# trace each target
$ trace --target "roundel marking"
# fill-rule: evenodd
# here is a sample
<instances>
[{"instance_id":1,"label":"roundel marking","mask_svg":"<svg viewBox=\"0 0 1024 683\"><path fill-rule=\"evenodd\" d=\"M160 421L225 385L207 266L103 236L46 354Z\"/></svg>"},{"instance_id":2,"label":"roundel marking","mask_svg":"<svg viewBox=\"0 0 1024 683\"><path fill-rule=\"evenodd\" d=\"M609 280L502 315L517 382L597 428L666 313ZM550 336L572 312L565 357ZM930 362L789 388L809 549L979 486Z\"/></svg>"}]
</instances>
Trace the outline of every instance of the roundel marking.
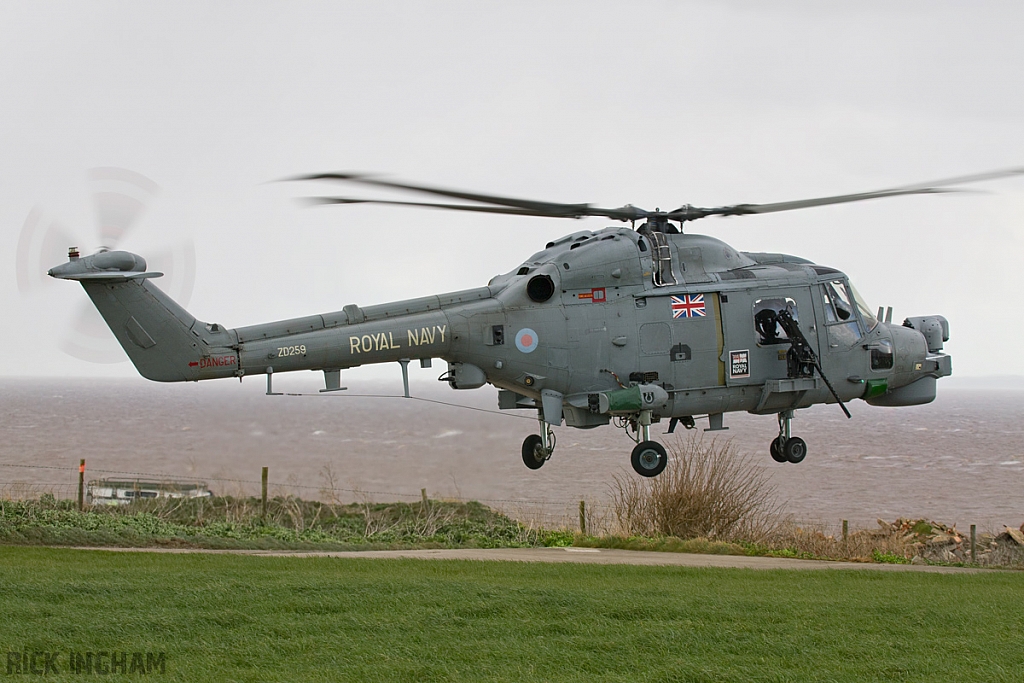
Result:
<instances>
[{"instance_id":1,"label":"roundel marking","mask_svg":"<svg viewBox=\"0 0 1024 683\"><path fill-rule=\"evenodd\" d=\"M515 341L517 348L524 353L530 353L536 349L538 345L538 336L536 332L529 328L523 328L516 334Z\"/></svg>"}]
</instances>

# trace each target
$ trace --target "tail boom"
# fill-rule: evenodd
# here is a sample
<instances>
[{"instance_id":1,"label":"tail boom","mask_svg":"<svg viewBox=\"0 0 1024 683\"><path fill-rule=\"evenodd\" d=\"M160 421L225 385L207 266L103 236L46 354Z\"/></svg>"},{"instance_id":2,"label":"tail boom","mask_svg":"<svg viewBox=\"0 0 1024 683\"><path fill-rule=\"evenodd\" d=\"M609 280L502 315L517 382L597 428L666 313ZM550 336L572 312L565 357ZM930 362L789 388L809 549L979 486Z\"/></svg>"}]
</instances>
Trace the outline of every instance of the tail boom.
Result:
<instances>
[{"instance_id":1,"label":"tail boom","mask_svg":"<svg viewBox=\"0 0 1024 683\"><path fill-rule=\"evenodd\" d=\"M491 290L482 288L364 308L351 305L338 312L233 329L199 321L158 288L151 280L161 274L145 272L145 260L126 252L105 252L72 260L49 271L54 278L78 280L141 375L148 379L163 382L190 381L298 370L337 370L368 364L427 358L444 358L457 336L446 308L491 299Z\"/></svg>"}]
</instances>

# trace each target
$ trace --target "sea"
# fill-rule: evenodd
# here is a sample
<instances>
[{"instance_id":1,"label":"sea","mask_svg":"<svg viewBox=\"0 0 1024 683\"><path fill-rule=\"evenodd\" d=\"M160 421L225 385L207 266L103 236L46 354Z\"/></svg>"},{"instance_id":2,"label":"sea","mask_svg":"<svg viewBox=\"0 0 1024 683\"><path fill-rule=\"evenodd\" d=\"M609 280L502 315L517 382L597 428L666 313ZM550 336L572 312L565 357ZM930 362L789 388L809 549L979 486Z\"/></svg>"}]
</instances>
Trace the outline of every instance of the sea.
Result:
<instances>
[{"instance_id":1,"label":"sea","mask_svg":"<svg viewBox=\"0 0 1024 683\"><path fill-rule=\"evenodd\" d=\"M274 389L282 395L267 396L263 378L163 385L139 379L0 378L0 497L19 497L46 491L65 497L75 496L80 459L86 461L86 479L133 478L203 481L217 494L257 494L263 467L267 467L271 494L344 502L414 501L421 497L478 500L522 519L542 524L572 524L582 500L597 520L609 521L616 482L635 477L628 461L633 442L623 430L610 426L587 430L556 427L557 446L552 459L536 472L525 468L520 457L522 439L538 430L534 410L498 411L495 389L455 391L435 381L413 380L410 399L403 397L401 380L357 379L344 391L324 393L312 373L303 377L277 376ZM874 526L877 519L922 518L990 531L1024 523L1024 390L941 382L935 402L918 407L880 408L853 401L850 420L833 404L798 411L792 430L808 442L809 452L802 464L774 463L767 450L778 429L774 416L726 414L725 431L705 432L707 420L698 420L695 430L666 435L667 421L652 426L652 437L670 446L690 437L729 442L768 480L782 509L799 523L835 524L848 519L854 528Z\"/></svg>"}]
</instances>

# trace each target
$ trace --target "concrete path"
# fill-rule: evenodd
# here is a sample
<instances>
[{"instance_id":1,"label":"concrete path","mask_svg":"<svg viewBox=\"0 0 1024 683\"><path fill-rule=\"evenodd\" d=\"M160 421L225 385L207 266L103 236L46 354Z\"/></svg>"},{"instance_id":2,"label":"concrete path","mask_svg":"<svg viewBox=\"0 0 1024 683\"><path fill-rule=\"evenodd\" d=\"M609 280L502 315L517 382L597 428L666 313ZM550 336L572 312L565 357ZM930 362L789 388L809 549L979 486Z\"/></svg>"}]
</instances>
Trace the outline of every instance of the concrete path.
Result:
<instances>
[{"instance_id":1,"label":"concrete path","mask_svg":"<svg viewBox=\"0 0 1024 683\"><path fill-rule=\"evenodd\" d=\"M712 567L758 569L908 571L939 573L972 573L994 571L987 569L901 564L864 563L806 560L787 558L758 557L579 548L510 548L488 549L435 549L413 550L313 552L300 551L226 550L137 548L81 548L123 552L190 553L240 554L264 557L327 557L361 559L434 559L599 564L621 564L647 566Z\"/></svg>"}]
</instances>

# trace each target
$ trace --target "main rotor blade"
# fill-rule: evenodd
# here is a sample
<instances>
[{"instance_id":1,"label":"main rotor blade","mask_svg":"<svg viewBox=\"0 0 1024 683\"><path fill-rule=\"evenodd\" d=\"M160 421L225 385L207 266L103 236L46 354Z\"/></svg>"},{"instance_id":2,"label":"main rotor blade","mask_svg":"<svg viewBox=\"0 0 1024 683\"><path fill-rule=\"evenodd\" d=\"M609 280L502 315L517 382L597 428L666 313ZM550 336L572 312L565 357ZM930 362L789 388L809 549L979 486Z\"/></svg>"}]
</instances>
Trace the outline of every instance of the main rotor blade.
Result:
<instances>
[{"instance_id":1,"label":"main rotor blade","mask_svg":"<svg viewBox=\"0 0 1024 683\"><path fill-rule=\"evenodd\" d=\"M685 206L667 214L670 220L693 220L713 215L729 216L768 213L897 196L919 194L937 194L964 191L954 186L1019 175L1024 175L1024 168L1009 169L957 177L874 191L802 200L762 204L741 204L711 208L704 208Z\"/></svg>"},{"instance_id":2,"label":"main rotor blade","mask_svg":"<svg viewBox=\"0 0 1024 683\"><path fill-rule=\"evenodd\" d=\"M921 188L917 189L879 191L801 200L763 204L743 204L705 209L693 207L689 210L697 214L689 220L713 215L730 216L769 213L860 201L905 195L920 194L936 194L963 191L953 188Z\"/></svg>"},{"instance_id":3,"label":"main rotor blade","mask_svg":"<svg viewBox=\"0 0 1024 683\"><path fill-rule=\"evenodd\" d=\"M625 222L646 219L651 213L645 210L629 205L615 209L606 209L585 204L549 205L557 208L551 209L499 206L480 206L438 203L334 197L311 197L304 200L316 204L356 204L367 203L388 205L407 206L487 213L560 218L605 217Z\"/></svg>"},{"instance_id":4,"label":"main rotor blade","mask_svg":"<svg viewBox=\"0 0 1024 683\"><path fill-rule=\"evenodd\" d=\"M1013 168L955 177L893 188L895 190L903 190L919 188L941 188L954 186L1019 175L1024 175L1024 167Z\"/></svg>"},{"instance_id":5,"label":"main rotor blade","mask_svg":"<svg viewBox=\"0 0 1024 683\"><path fill-rule=\"evenodd\" d=\"M293 178L291 180L337 180L395 189L399 189L487 204L524 209L541 213L528 215L574 216L587 214L576 214L581 210L585 211L590 206L586 204L566 204L482 194L427 186L409 183L381 180L358 174L348 173L325 173Z\"/></svg>"},{"instance_id":6,"label":"main rotor blade","mask_svg":"<svg viewBox=\"0 0 1024 683\"><path fill-rule=\"evenodd\" d=\"M439 203L323 197L310 199L317 204L344 204L365 203L412 206L474 212L546 217L578 218L592 216L604 217L625 222L652 220L658 223L666 220L684 222L715 215L730 216L769 213L906 195L947 193L965 191L954 186L1024 174L1024 168L1013 168L873 191L783 202L759 204L740 204L707 208L685 205L671 212L651 212L631 205L610 209L598 207L588 204L570 204L547 202L452 190L409 183L375 179L364 174L346 173L328 173L294 177L287 180L329 180L355 182L378 187L404 190L480 203L481 206Z\"/></svg>"},{"instance_id":7,"label":"main rotor blade","mask_svg":"<svg viewBox=\"0 0 1024 683\"><path fill-rule=\"evenodd\" d=\"M389 200L381 200L335 197L312 197L302 200L315 204L329 205L344 204L375 204L405 206L486 213L504 214L543 217L578 218L585 214L577 214L565 212L556 213L512 207L492 206L482 206Z\"/></svg>"}]
</instances>

